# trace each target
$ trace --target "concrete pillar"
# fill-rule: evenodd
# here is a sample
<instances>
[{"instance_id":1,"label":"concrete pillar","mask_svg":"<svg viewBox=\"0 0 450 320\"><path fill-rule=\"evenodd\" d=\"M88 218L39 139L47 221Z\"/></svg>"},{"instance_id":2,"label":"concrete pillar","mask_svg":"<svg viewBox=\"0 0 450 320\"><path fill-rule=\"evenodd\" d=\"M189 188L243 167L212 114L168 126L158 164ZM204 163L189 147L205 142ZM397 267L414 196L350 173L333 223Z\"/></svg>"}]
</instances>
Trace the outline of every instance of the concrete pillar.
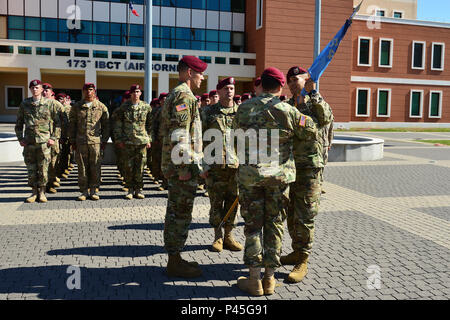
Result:
<instances>
[{"instance_id":1,"label":"concrete pillar","mask_svg":"<svg viewBox=\"0 0 450 320\"><path fill-rule=\"evenodd\" d=\"M27 77L28 81L26 85L28 88L29 83L33 80L41 80L41 74L39 66L33 65L28 68L28 75ZM28 94L28 98L32 96L30 90L27 90Z\"/></svg>"},{"instance_id":2,"label":"concrete pillar","mask_svg":"<svg viewBox=\"0 0 450 320\"><path fill-rule=\"evenodd\" d=\"M158 74L158 88L157 97L163 92L169 93L169 73L165 72L162 72Z\"/></svg>"},{"instance_id":3,"label":"concrete pillar","mask_svg":"<svg viewBox=\"0 0 450 320\"><path fill-rule=\"evenodd\" d=\"M97 85L97 79L96 70L94 66L92 64L88 64L88 66L85 70L85 83L94 83L96 87Z\"/></svg>"},{"instance_id":4,"label":"concrete pillar","mask_svg":"<svg viewBox=\"0 0 450 320\"><path fill-rule=\"evenodd\" d=\"M210 73L209 75L208 73L208 83L207 87L208 92L215 90L218 82L219 77L218 74L214 73Z\"/></svg>"}]
</instances>

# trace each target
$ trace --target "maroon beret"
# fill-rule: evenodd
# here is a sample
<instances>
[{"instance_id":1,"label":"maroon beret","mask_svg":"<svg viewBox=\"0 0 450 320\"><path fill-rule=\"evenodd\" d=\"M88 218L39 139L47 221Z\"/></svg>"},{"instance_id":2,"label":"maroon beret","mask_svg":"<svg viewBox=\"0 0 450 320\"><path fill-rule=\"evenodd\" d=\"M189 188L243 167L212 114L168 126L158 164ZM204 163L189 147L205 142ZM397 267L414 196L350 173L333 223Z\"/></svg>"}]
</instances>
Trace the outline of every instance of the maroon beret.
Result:
<instances>
[{"instance_id":1,"label":"maroon beret","mask_svg":"<svg viewBox=\"0 0 450 320\"><path fill-rule=\"evenodd\" d=\"M286 81L285 78L284 74L278 69L273 67L266 68L263 72L262 76L270 77L278 81L282 87L284 86Z\"/></svg>"},{"instance_id":2,"label":"maroon beret","mask_svg":"<svg viewBox=\"0 0 450 320\"><path fill-rule=\"evenodd\" d=\"M164 98L168 96L168 93L164 92L162 92L159 96L159 98L157 99L162 100L160 99Z\"/></svg>"},{"instance_id":3,"label":"maroon beret","mask_svg":"<svg viewBox=\"0 0 450 320\"><path fill-rule=\"evenodd\" d=\"M218 94L217 90L213 90L209 92L209 97L213 96Z\"/></svg>"},{"instance_id":4,"label":"maroon beret","mask_svg":"<svg viewBox=\"0 0 450 320\"><path fill-rule=\"evenodd\" d=\"M235 85L235 79L233 77L229 77L222 80L217 84L216 89L219 90L228 85Z\"/></svg>"},{"instance_id":5,"label":"maroon beret","mask_svg":"<svg viewBox=\"0 0 450 320\"><path fill-rule=\"evenodd\" d=\"M298 66L294 66L289 69L287 75L287 79L288 79L292 76L293 76L304 74L309 72L307 70L303 68Z\"/></svg>"},{"instance_id":6,"label":"maroon beret","mask_svg":"<svg viewBox=\"0 0 450 320\"><path fill-rule=\"evenodd\" d=\"M83 90L85 90L91 88L93 88L95 91L96 87L94 83L86 83L85 85L84 83Z\"/></svg>"},{"instance_id":7,"label":"maroon beret","mask_svg":"<svg viewBox=\"0 0 450 320\"><path fill-rule=\"evenodd\" d=\"M233 99L235 101L242 99L241 98L241 96L239 95L235 95Z\"/></svg>"},{"instance_id":8,"label":"maroon beret","mask_svg":"<svg viewBox=\"0 0 450 320\"><path fill-rule=\"evenodd\" d=\"M184 62L187 66L197 72L204 72L207 68L208 65L205 62L194 56L184 56L180 61Z\"/></svg>"},{"instance_id":9,"label":"maroon beret","mask_svg":"<svg viewBox=\"0 0 450 320\"><path fill-rule=\"evenodd\" d=\"M129 99L131 96L130 92L128 89L123 95L123 99Z\"/></svg>"},{"instance_id":10,"label":"maroon beret","mask_svg":"<svg viewBox=\"0 0 450 320\"><path fill-rule=\"evenodd\" d=\"M34 86L40 85L42 84L40 80L32 80L29 84L29 88L30 88Z\"/></svg>"},{"instance_id":11,"label":"maroon beret","mask_svg":"<svg viewBox=\"0 0 450 320\"><path fill-rule=\"evenodd\" d=\"M150 104L151 106L155 106L155 105L159 104L159 98L156 98L152 99L152 100Z\"/></svg>"},{"instance_id":12,"label":"maroon beret","mask_svg":"<svg viewBox=\"0 0 450 320\"><path fill-rule=\"evenodd\" d=\"M254 82L254 86L257 87L261 85L261 77L257 77L259 78L256 78Z\"/></svg>"},{"instance_id":13,"label":"maroon beret","mask_svg":"<svg viewBox=\"0 0 450 320\"><path fill-rule=\"evenodd\" d=\"M202 100L201 99L201 97L197 95L195 96L198 101Z\"/></svg>"},{"instance_id":14,"label":"maroon beret","mask_svg":"<svg viewBox=\"0 0 450 320\"><path fill-rule=\"evenodd\" d=\"M59 100L61 98L66 98L67 97L65 93L59 93L56 95L56 99Z\"/></svg>"},{"instance_id":15,"label":"maroon beret","mask_svg":"<svg viewBox=\"0 0 450 320\"><path fill-rule=\"evenodd\" d=\"M42 85L44 89L53 89L52 85L48 83L43 83Z\"/></svg>"},{"instance_id":16,"label":"maroon beret","mask_svg":"<svg viewBox=\"0 0 450 320\"><path fill-rule=\"evenodd\" d=\"M247 93L246 93L242 95L242 100L252 99L251 98L251 94Z\"/></svg>"},{"instance_id":17,"label":"maroon beret","mask_svg":"<svg viewBox=\"0 0 450 320\"><path fill-rule=\"evenodd\" d=\"M141 88L139 84L133 84L130 88L130 93L132 93L136 90L141 90Z\"/></svg>"},{"instance_id":18,"label":"maroon beret","mask_svg":"<svg viewBox=\"0 0 450 320\"><path fill-rule=\"evenodd\" d=\"M203 95L202 93L201 99L202 101L208 99L209 98L209 94L208 93L204 93Z\"/></svg>"}]
</instances>

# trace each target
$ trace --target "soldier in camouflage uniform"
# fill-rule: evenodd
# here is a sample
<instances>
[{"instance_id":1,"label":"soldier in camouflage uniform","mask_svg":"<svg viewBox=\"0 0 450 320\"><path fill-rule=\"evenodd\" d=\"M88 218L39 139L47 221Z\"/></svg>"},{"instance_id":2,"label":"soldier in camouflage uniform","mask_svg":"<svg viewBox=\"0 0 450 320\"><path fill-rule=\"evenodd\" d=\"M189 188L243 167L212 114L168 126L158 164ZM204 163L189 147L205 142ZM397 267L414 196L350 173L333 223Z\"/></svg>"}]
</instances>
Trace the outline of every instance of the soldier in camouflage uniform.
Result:
<instances>
[{"instance_id":1,"label":"soldier in camouflage uniform","mask_svg":"<svg viewBox=\"0 0 450 320\"><path fill-rule=\"evenodd\" d=\"M254 84L254 92L256 97L260 95L262 92L263 91L261 83L261 77L259 77L255 79Z\"/></svg>"},{"instance_id":2,"label":"soldier in camouflage uniform","mask_svg":"<svg viewBox=\"0 0 450 320\"><path fill-rule=\"evenodd\" d=\"M69 136L72 147L76 153L75 155L78 167L78 182L81 194L77 199L80 201L85 201L89 195L92 200L98 200L99 196L97 190L100 185L101 149L105 149L110 134L109 115L107 107L96 98L96 91L94 83L88 83L83 86L83 93L84 99L74 104L70 111L69 118Z\"/></svg>"},{"instance_id":3,"label":"soldier in camouflage uniform","mask_svg":"<svg viewBox=\"0 0 450 320\"><path fill-rule=\"evenodd\" d=\"M203 73L208 65L195 56L185 56L179 62L178 67L180 83L170 93L162 110L161 123L163 134L162 159L162 172L168 180L168 202L165 219L164 238L164 244L169 256L167 267L168 275L188 278L201 276L202 272L197 263L184 261L180 255L186 241L190 224L192 219L192 212L197 186L197 181L199 174L204 177L201 164L202 145L201 136L201 124L197 101L191 89L199 89L204 78ZM176 134L183 135L177 139Z\"/></svg>"},{"instance_id":4,"label":"soldier in camouflage uniform","mask_svg":"<svg viewBox=\"0 0 450 320\"><path fill-rule=\"evenodd\" d=\"M214 105L218 103L219 101L219 96L217 90L211 90L209 93L209 95L210 105Z\"/></svg>"},{"instance_id":5,"label":"soldier in camouflage uniform","mask_svg":"<svg viewBox=\"0 0 450 320\"><path fill-rule=\"evenodd\" d=\"M328 162L328 153L331 147L334 135L333 125L334 123L334 115L332 115L332 119L330 123L324 126L323 127L322 137L323 139L323 158L324 166L321 171L321 191L324 195L326 192L323 187L324 175L324 169Z\"/></svg>"},{"instance_id":6,"label":"soldier in camouflage uniform","mask_svg":"<svg viewBox=\"0 0 450 320\"><path fill-rule=\"evenodd\" d=\"M253 295L272 294L275 288L275 282L274 275L275 269L281 266L280 260L284 228L283 224L287 213L289 186L295 179L295 166L292 155L292 148L295 143L305 143L316 137L318 131L311 118L302 114L297 110L288 104L280 101L279 96L285 83L284 75L277 68L267 68L262 75L263 94L249 100L239 106L235 119L234 129L242 129L248 133L252 130L257 134L252 138L257 141L264 138L265 132L267 139L267 149L254 150L246 142L245 149L245 159L239 158L238 180L239 186L239 200L241 207L241 214L245 222L244 233L246 238L244 256L244 263L249 266L250 278L240 277L237 282L240 289ZM262 282L260 277L261 267L265 267L265 273ZM274 134L278 134L277 146L272 146L272 140L277 138ZM266 154L273 154L269 160L261 157Z\"/></svg>"},{"instance_id":7,"label":"soldier in camouflage uniform","mask_svg":"<svg viewBox=\"0 0 450 320\"><path fill-rule=\"evenodd\" d=\"M281 264L286 265L294 265L293 271L289 274L287 281L293 283L300 282L307 273L307 262L312 248L314 233L314 218L318 214L321 192L320 173L324 165L323 160L323 143L322 139L323 127L330 123L332 116L330 108L319 93L315 91L315 84L312 80L308 79L309 75L305 69L295 66L290 69L287 75L289 88L293 96L288 103L295 107L303 114L310 116L314 121L314 125L318 129L317 134L310 142L302 144L294 144L294 154L296 169L296 181L290 187L290 203L287 221L288 228L292 241L293 252L281 258ZM303 87L309 94L304 97L301 94Z\"/></svg>"},{"instance_id":8,"label":"soldier in camouflage uniform","mask_svg":"<svg viewBox=\"0 0 450 320\"><path fill-rule=\"evenodd\" d=\"M209 222L214 229L215 235L212 247L212 251L221 252L224 248L233 251L241 251L243 248L241 244L234 240L231 232L235 225L237 209L236 207L224 225L225 236L219 225L231 207L238 194L236 176L238 164L238 160L235 151L227 147L226 139L231 130L234 117L238 107L233 100L235 89L235 82L234 78L230 77L219 82L217 86L220 99L218 103L210 106L202 111L202 127L203 133L210 129L216 129L222 136L222 146L221 155L214 154L214 157L221 157L212 164L208 164L206 183L209 195L211 205ZM209 145L213 146L214 142ZM214 149L214 153L218 151Z\"/></svg>"},{"instance_id":9,"label":"soldier in camouflage uniform","mask_svg":"<svg viewBox=\"0 0 450 320\"><path fill-rule=\"evenodd\" d=\"M115 116L115 120L113 132L115 143L119 148L123 150L124 164L124 176L128 193L124 198L130 200L134 197L137 199L143 199L146 197L141 193L144 185L143 180L144 169L146 162L147 149L151 146L151 120L151 106L139 99L142 93L140 85L132 85L130 89L131 99L120 106Z\"/></svg>"},{"instance_id":10,"label":"soldier in camouflage uniform","mask_svg":"<svg viewBox=\"0 0 450 320\"><path fill-rule=\"evenodd\" d=\"M58 165L60 152L59 141L60 137L59 137L55 144L50 147L51 159L49 163L48 174L48 182L47 186L46 191L53 194L57 192L56 187L60 187L58 175ZM55 100L60 119L62 122L63 112L64 108L62 104L57 101L55 99L52 85L48 83L44 83L42 86L44 90L42 95L47 99L51 100Z\"/></svg>"},{"instance_id":11,"label":"soldier in camouflage uniform","mask_svg":"<svg viewBox=\"0 0 450 320\"><path fill-rule=\"evenodd\" d=\"M15 133L20 144L24 149L23 154L28 173L28 184L33 190L32 195L25 200L30 203L34 203L37 199L41 202L48 202L45 194L45 190L48 180L48 168L50 160L50 147L56 143L59 136L61 126L58 107L54 100L45 99L42 95L43 90L42 85L40 80L34 80L30 82L29 88L33 96L24 100L19 106L15 128Z\"/></svg>"},{"instance_id":12,"label":"soldier in camouflage uniform","mask_svg":"<svg viewBox=\"0 0 450 320\"><path fill-rule=\"evenodd\" d=\"M69 127L69 115L71 106L66 98L66 94L62 93L56 94L56 99L63 105L63 109L61 115L61 128L60 149L60 155L59 160L57 166L57 175L63 178L67 179L70 172L70 166L69 168L70 158L70 146L68 133Z\"/></svg>"},{"instance_id":13,"label":"soldier in camouflage uniform","mask_svg":"<svg viewBox=\"0 0 450 320\"><path fill-rule=\"evenodd\" d=\"M152 110L153 115L152 116L153 121L152 126L152 139L153 143L152 148L152 157L151 170L154 178L155 184L162 180L162 184L158 188L159 191L163 191L168 188L168 184L167 180L162 173L161 168L162 144L163 136L161 122L161 116L164 105L167 98L168 93L161 93L157 101L156 106L154 110Z\"/></svg>"}]
</instances>

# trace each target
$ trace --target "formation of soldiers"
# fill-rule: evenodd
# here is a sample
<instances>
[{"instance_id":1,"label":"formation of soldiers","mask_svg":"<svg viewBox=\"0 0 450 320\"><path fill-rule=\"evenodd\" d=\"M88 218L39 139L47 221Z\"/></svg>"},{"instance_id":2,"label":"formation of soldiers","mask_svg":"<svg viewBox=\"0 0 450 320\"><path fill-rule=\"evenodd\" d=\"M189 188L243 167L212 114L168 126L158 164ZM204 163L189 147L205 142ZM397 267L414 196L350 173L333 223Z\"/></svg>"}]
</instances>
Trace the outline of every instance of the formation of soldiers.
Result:
<instances>
[{"instance_id":1,"label":"formation of soldiers","mask_svg":"<svg viewBox=\"0 0 450 320\"><path fill-rule=\"evenodd\" d=\"M181 256L187 238L197 191L204 183L211 204L209 221L214 231L211 251L220 252L224 249L244 252L244 264L249 267L249 277L240 277L237 281L239 289L256 296L273 294L275 287L274 271L282 265L294 265L286 280L292 284L301 281L307 273L308 258L311 253L314 236L314 218L318 213L322 189L323 175L333 134L333 113L304 68L296 66L290 68L286 76L275 68L268 68L254 81L254 93L235 97L235 78L229 77L219 81L215 91L197 97L192 92L200 88L208 64L193 56L184 56L178 63L179 83L170 93L162 93L148 104L140 100L142 93L140 85L133 85L124 96L122 103L109 117L108 108L97 98L95 84L88 83L83 86L83 99L71 106L69 98L63 94L54 95L51 85L33 79L29 85L33 97L24 100L19 107L15 133L24 149L24 158L28 171L28 181L33 193L25 202L47 202L45 191L54 193L59 185L58 176L66 178L72 168L71 159L73 151L78 168L79 202L87 199L98 200L101 177L101 162L109 136L113 140L119 173L125 182L126 199L143 199L143 175L147 166L155 181L161 181L160 190L168 190L168 197L164 230L164 247L168 253L167 274L171 277L191 278L202 276L202 270L197 262L184 260ZM258 155L256 163L248 161L256 152L246 140L243 159L238 155L235 148L231 148L226 138L230 130L254 131L259 142L262 137L262 130L270 133L266 139L270 150L272 131L278 131L278 160L268 162ZM207 140L210 130L222 133L221 150L215 149L214 163L207 162L204 156L215 141ZM235 227L238 201L244 222L245 245L241 244L233 238L232 231ZM281 250L285 219L292 242L292 252L282 257ZM292 95L290 100L281 94L286 82ZM175 156L180 156L184 161L176 161Z\"/></svg>"}]
</instances>

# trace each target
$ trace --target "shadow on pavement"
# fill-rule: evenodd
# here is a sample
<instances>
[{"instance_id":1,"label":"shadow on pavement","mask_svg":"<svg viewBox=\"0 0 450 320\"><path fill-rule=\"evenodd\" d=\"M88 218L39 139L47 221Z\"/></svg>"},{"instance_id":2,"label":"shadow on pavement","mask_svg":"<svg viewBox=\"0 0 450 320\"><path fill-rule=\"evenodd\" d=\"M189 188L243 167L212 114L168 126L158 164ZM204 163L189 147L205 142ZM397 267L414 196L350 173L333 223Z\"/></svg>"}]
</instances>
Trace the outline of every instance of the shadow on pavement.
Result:
<instances>
[{"instance_id":1,"label":"shadow on pavement","mask_svg":"<svg viewBox=\"0 0 450 320\"><path fill-rule=\"evenodd\" d=\"M110 230L150 230L163 231L164 229L164 223L152 223L148 224L135 224L129 225L111 226L107 228ZM198 229L212 229L212 226L208 223L191 223L189 229L189 230ZM237 222L237 227L244 226L244 222L239 222L238 224Z\"/></svg>"}]
</instances>

